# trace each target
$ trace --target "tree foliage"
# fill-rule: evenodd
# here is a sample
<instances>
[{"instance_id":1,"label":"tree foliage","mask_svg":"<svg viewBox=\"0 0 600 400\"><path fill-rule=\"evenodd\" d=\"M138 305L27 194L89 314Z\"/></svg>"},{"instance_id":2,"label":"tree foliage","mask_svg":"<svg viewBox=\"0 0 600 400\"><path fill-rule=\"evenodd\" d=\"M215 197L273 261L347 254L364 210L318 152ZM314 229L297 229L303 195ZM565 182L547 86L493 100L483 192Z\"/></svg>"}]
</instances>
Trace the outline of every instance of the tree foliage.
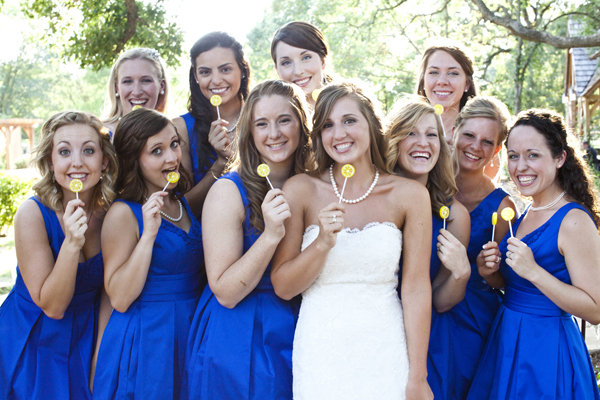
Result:
<instances>
[{"instance_id":1,"label":"tree foliage","mask_svg":"<svg viewBox=\"0 0 600 400\"><path fill-rule=\"evenodd\" d=\"M23 10L31 18L46 20L48 24L47 43L58 43L64 57L77 61L81 67L90 67L96 70L110 66L121 51L131 47L148 47L156 49L169 65L178 65L183 35L176 23L168 20L162 1L148 2L133 0L23 0Z\"/></svg>"}]
</instances>

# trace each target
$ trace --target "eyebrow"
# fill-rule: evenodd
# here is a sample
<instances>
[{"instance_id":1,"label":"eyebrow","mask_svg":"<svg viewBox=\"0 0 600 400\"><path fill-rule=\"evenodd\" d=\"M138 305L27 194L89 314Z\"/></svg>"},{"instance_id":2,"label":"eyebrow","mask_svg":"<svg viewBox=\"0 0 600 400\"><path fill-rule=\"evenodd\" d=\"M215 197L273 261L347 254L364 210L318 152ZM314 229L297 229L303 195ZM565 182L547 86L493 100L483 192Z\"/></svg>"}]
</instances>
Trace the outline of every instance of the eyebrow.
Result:
<instances>
[{"instance_id":1,"label":"eyebrow","mask_svg":"<svg viewBox=\"0 0 600 400\"><path fill-rule=\"evenodd\" d=\"M234 64L232 62L228 62L226 63L225 63L216 67L218 69L226 66ZM197 69L206 69L211 70L212 68L207 66L201 65L197 67L199 68Z\"/></svg>"},{"instance_id":2,"label":"eyebrow","mask_svg":"<svg viewBox=\"0 0 600 400\"><path fill-rule=\"evenodd\" d=\"M437 66L433 65L429 66L428 65L427 69L441 69L442 67ZM449 69L453 69L460 70L461 68L457 66L451 66L447 68Z\"/></svg>"}]
</instances>

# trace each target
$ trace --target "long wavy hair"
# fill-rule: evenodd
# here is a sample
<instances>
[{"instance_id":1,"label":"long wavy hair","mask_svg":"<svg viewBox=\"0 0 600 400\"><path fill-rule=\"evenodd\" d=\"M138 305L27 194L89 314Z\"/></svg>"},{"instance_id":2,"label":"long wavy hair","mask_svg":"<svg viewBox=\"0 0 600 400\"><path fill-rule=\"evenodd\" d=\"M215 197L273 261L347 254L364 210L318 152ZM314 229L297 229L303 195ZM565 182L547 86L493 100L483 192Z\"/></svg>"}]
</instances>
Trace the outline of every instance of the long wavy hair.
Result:
<instances>
[{"instance_id":1,"label":"long wavy hair","mask_svg":"<svg viewBox=\"0 0 600 400\"><path fill-rule=\"evenodd\" d=\"M295 85L278 80L267 80L256 86L252 91L242 109L238 126L237 149L231 162L227 167L228 171L234 170L238 172L247 190L250 212L249 216L251 225L259 231L264 231L264 224L261 206L269 187L265 178L259 176L256 171L257 166L263 162L262 157L257 149L252 136L254 107L262 99L269 96L281 96L286 100L299 124L299 143L294 155L294 162L289 172L290 176L304 172L312 161L310 145L310 129L306 111L305 94Z\"/></svg>"},{"instance_id":2,"label":"long wavy hair","mask_svg":"<svg viewBox=\"0 0 600 400\"><path fill-rule=\"evenodd\" d=\"M507 139L514 128L518 126L530 126L543 136L554 158L558 158L565 152L566 156L564 164L557 171L556 178L560 186L569 196L582 205L590 212L597 226L600 226L600 208L589 169L587 164L583 159L581 155L570 143L577 141L567 129L560 115L554 111L541 109L530 109L519 114L510 129Z\"/></svg>"},{"instance_id":3,"label":"long wavy hair","mask_svg":"<svg viewBox=\"0 0 600 400\"><path fill-rule=\"evenodd\" d=\"M276 47L279 42L283 42L291 46L312 51L318 54L322 62L325 62L329 53L329 46L322 32L315 26L309 23L300 21L292 21L280 27L275 33L271 42L271 54L274 64L277 65ZM323 73L323 84L327 84L333 80L331 74Z\"/></svg>"},{"instance_id":4,"label":"long wavy hair","mask_svg":"<svg viewBox=\"0 0 600 400\"><path fill-rule=\"evenodd\" d=\"M459 110L461 110L469 99L477 95L477 89L475 85L473 77L474 73L474 68L472 58L468 53L466 49L457 42L444 39L441 44L438 44L430 46L425 50L422 56L416 90L416 94L426 97L424 86L424 79L429 59L434 52L439 51L443 51L449 54L461 67L465 73L468 86L467 91L463 93L459 103Z\"/></svg>"},{"instance_id":5,"label":"long wavy hair","mask_svg":"<svg viewBox=\"0 0 600 400\"><path fill-rule=\"evenodd\" d=\"M387 152L387 139L384 134L380 117L375 105L356 84L348 82L340 82L326 86L320 93L316 102L313 120L313 129L311 135L312 144L316 164L309 169L309 173L314 176L320 176L334 161L324 150L321 134L324 126L327 121L336 102L343 98L348 97L356 102L362 115L366 118L369 127L370 147L370 153L371 159L375 166L381 171L391 173L385 162L385 156Z\"/></svg>"},{"instance_id":6,"label":"long wavy hair","mask_svg":"<svg viewBox=\"0 0 600 400\"><path fill-rule=\"evenodd\" d=\"M248 98L250 76L251 72L249 64L244 55L242 45L231 36L223 32L213 32L205 35L196 42L192 47L190 51L190 61L191 65L189 73L189 77L190 95L188 101L188 110L195 120L194 128L194 132L188 132L188 135L196 135L198 139L198 152L199 166L202 171L206 171L212 166L213 151L208 139L211 124L217 117L215 109L207 98L202 93L196 80L195 70L197 69L196 60L200 54L218 47L230 49L233 51L237 64L241 71L241 82L239 91L237 95L242 103Z\"/></svg>"},{"instance_id":7,"label":"long wavy hair","mask_svg":"<svg viewBox=\"0 0 600 400\"><path fill-rule=\"evenodd\" d=\"M65 111L53 115L44 124L42 128L41 141L33 151L33 162L40 173L41 179L33 186L33 190L40 199L42 203L56 211L62 210L63 193L62 188L55 180L51 167L51 159L56 131L61 127L79 124L89 126L98 134L100 146L103 156L108 162L106 168L102 171L101 180L93 188L91 205L95 208L107 210L116 195L113 189L118 169L117 157L108 132L99 119L92 114L76 111Z\"/></svg>"},{"instance_id":8,"label":"long wavy hair","mask_svg":"<svg viewBox=\"0 0 600 400\"><path fill-rule=\"evenodd\" d=\"M148 195L139 161L140 156L146 145L148 139L161 131L168 126L172 126L180 139L179 134L169 119L159 112L149 109L141 108L131 112L122 118L116 128L113 141L119 161L119 172L115 188L119 198L139 203L143 203ZM176 186L169 194L172 198L180 197L191 188L191 177L181 163L179 167L180 178Z\"/></svg>"},{"instance_id":9,"label":"long wavy hair","mask_svg":"<svg viewBox=\"0 0 600 400\"><path fill-rule=\"evenodd\" d=\"M421 96L416 97L406 100L395 107L388 117L386 132L388 139L388 150L386 154L386 163L388 170L397 171L401 168L398 162L400 152L399 148L402 141L406 139L415 126L424 116L431 115L435 116L434 108ZM429 173L426 186L430 195L432 211L435 215L441 206L452 204L455 195L458 191L455 181L451 152L444 138L442 125L439 118L435 117L440 149L439 157L433 168Z\"/></svg>"},{"instance_id":10,"label":"long wavy hair","mask_svg":"<svg viewBox=\"0 0 600 400\"><path fill-rule=\"evenodd\" d=\"M122 53L113 66L111 70L107 86L108 112L104 123L113 123L118 121L123 115L123 111L121 103L116 97L117 89L117 84L119 80L118 71L123 62L130 60L139 59L148 61L153 67L155 71L156 77L159 83L164 81L164 94L159 93L156 109L161 112L165 111L168 95L168 82L165 71L164 63L159 54L156 50L148 48L133 48Z\"/></svg>"}]
</instances>

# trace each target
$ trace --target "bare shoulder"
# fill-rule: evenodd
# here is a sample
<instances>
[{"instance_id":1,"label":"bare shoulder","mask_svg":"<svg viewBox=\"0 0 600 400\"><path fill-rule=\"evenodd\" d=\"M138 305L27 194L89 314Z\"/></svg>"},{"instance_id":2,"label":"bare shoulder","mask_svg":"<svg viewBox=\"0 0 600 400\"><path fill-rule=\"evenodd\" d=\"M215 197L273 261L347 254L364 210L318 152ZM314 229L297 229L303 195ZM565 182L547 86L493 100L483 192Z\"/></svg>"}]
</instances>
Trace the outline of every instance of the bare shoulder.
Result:
<instances>
[{"instance_id":1,"label":"bare shoulder","mask_svg":"<svg viewBox=\"0 0 600 400\"><path fill-rule=\"evenodd\" d=\"M390 184L395 198L407 198L417 200L424 198L429 198L429 194L425 186L413 179L392 175L387 175L382 178L382 184L387 185L385 184Z\"/></svg>"},{"instance_id":2,"label":"bare shoulder","mask_svg":"<svg viewBox=\"0 0 600 400\"><path fill-rule=\"evenodd\" d=\"M501 202L498 208L498 211L500 211L505 208L508 207L513 208L516 212L517 210L516 206L510 195L506 195Z\"/></svg>"},{"instance_id":3,"label":"bare shoulder","mask_svg":"<svg viewBox=\"0 0 600 400\"><path fill-rule=\"evenodd\" d=\"M188 141L188 134L187 127L185 121L182 117L176 117L171 120L177 131L183 140Z\"/></svg>"},{"instance_id":4,"label":"bare shoulder","mask_svg":"<svg viewBox=\"0 0 600 400\"><path fill-rule=\"evenodd\" d=\"M471 224L470 219L470 215L468 211L464 205L457 200L454 200L451 206L450 217L450 221L448 225L448 230L462 242L466 246L468 245L470 234Z\"/></svg>"},{"instance_id":5,"label":"bare shoulder","mask_svg":"<svg viewBox=\"0 0 600 400\"><path fill-rule=\"evenodd\" d=\"M593 233L597 237L598 231L594 222L588 213L580 209L576 208L569 211L564 218L560 227L560 233L564 233L569 236L584 236L586 237Z\"/></svg>"},{"instance_id":6,"label":"bare shoulder","mask_svg":"<svg viewBox=\"0 0 600 400\"><path fill-rule=\"evenodd\" d=\"M106 214L104 218L103 228L112 230L117 232L125 226L130 225L137 227L137 222L134 214L130 207L124 202L120 201L115 201L110 207Z\"/></svg>"},{"instance_id":7,"label":"bare shoulder","mask_svg":"<svg viewBox=\"0 0 600 400\"><path fill-rule=\"evenodd\" d=\"M241 195L237 186L235 182L230 179L225 178L221 178L214 182L209 191L205 202L211 201L215 201L219 202L222 206L230 205L234 202L238 203L242 203Z\"/></svg>"},{"instance_id":8,"label":"bare shoulder","mask_svg":"<svg viewBox=\"0 0 600 400\"><path fill-rule=\"evenodd\" d=\"M16 240L18 240L22 234L30 238L34 235L39 235L46 236L47 234L45 229L45 225L41 210L36 202L32 199L28 199L20 206L15 216L14 224L15 228Z\"/></svg>"},{"instance_id":9,"label":"bare shoulder","mask_svg":"<svg viewBox=\"0 0 600 400\"><path fill-rule=\"evenodd\" d=\"M470 214L467 209L460 201L456 200L454 200L451 206L451 217L463 221L469 221L469 226L470 224Z\"/></svg>"},{"instance_id":10,"label":"bare shoulder","mask_svg":"<svg viewBox=\"0 0 600 400\"><path fill-rule=\"evenodd\" d=\"M316 190L318 179L307 174L301 173L288 178L283 187L284 193L289 194L308 194Z\"/></svg>"}]
</instances>

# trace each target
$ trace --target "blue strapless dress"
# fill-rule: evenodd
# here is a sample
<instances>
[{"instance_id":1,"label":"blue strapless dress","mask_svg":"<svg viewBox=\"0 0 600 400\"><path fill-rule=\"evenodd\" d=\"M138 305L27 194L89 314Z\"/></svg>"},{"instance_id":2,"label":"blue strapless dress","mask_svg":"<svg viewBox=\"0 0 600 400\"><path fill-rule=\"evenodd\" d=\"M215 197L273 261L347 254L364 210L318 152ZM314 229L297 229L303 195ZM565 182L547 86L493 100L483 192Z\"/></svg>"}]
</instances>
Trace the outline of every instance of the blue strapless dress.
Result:
<instances>
[{"instance_id":1,"label":"blue strapless dress","mask_svg":"<svg viewBox=\"0 0 600 400\"><path fill-rule=\"evenodd\" d=\"M88 260L78 265L74 295L62 319L58 320L48 318L33 301L18 269L16 283L0 309L0 399L89 399L91 395L89 388L89 379L92 355L95 345L99 296L103 283L103 266L101 252ZM55 261L57 257L65 237L55 212L41 203L38 198L32 197L41 210L50 245Z\"/></svg>"},{"instance_id":2,"label":"blue strapless dress","mask_svg":"<svg viewBox=\"0 0 600 400\"><path fill-rule=\"evenodd\" d=\"M277 400L292 399L292 347L299 306L299 301L295 300L290 302L280 299L275 295L270 279L270 265L266 270L257 287L232 310L221 305L207 285L198 304L190 332L186 365L186 385L187 393L183 399L228 399ZM244 252L248 251L261 234L250 225L248 211L243 225L244 235ZM244 186L238 174L233 172L225 175L220 179L230 179L237 185L244 205L249 210L249 204Z\"/></svg>"},{"instance_id":3,"label":"blue strapless dress","mask_svg":"<svg viewBox=\"0 0 600 400\"><path fill-rule=\"evenodd\" d=\"M162 220L154 245L146 283L140 295L124 314L113 310L103 336L99 352L94 387L94 399L123 399L158 400L179 399L188 332L197 302L206 280L203 270L203 256L200 224L191 212L186 202L182 198L192 224L188 233L166 220ZM124 201L136 216L140 237L143 231L142 204Z\"/></svg>"},{"instance_id":4,"label":"blue strapless dress","mask_svg":"<svg viewBox=\"0 0 600 400\"><path fill-rule=\"evenodd\" d=\"M192 170L194 185L201 181L205 175L207 171L200 168L200 165L198 153L199 140L194 129L195 129L195 119L190 112L180 116L184 119L188 133L189 146L190 154L192 165ZM216 154L213 149L212 153L211 164L212 165L216 159Z\"/></svg>"},{"instance_id":5,"label":"blue strapless dress","mask_svg":"<svg viewBox=\"0 0 600 400\"><path fill-rule=\"evenodd\" d=\"M562 310L531 283L517 275L503 260L500 267L505 280L505 297L491 329L488 340L469 393L469 399L548 399L599 400L600 396L594 372L585 343L572 316ZM567 213L574 208L586 210L577 203L568 203L559 209L549 220L521 240L532 250L537 263L562 282L572 284L564 257L559 252L557 241L560 226ZM501 253L506 254L508 234L499 245ZM515 233L522 220L523 216L513 226Z\"/></svg>"},{"instance_id":6,"label":"blue strapless dress","mask_svg":"<svg viewBox=\"0 0 600 400\"><path fill-rule=\"evenodd\" d=\"M496 212L502 201L509 194L500 188L496 188L489 195L485 197L475 209L470 212L471 225L470 240L467 253L471 266L471 275L466 289L465 298L448 312L452 318L452 324L450 342L451 348L450 353L454 359L451 365L454 370L453 389L447 399L465 399L477 366L492 323L500 305L501 299L497 291L490 287L478 273L476 259L484 244L491 240L492 230L491 216Z\"/></svg>"}]
</instances>

